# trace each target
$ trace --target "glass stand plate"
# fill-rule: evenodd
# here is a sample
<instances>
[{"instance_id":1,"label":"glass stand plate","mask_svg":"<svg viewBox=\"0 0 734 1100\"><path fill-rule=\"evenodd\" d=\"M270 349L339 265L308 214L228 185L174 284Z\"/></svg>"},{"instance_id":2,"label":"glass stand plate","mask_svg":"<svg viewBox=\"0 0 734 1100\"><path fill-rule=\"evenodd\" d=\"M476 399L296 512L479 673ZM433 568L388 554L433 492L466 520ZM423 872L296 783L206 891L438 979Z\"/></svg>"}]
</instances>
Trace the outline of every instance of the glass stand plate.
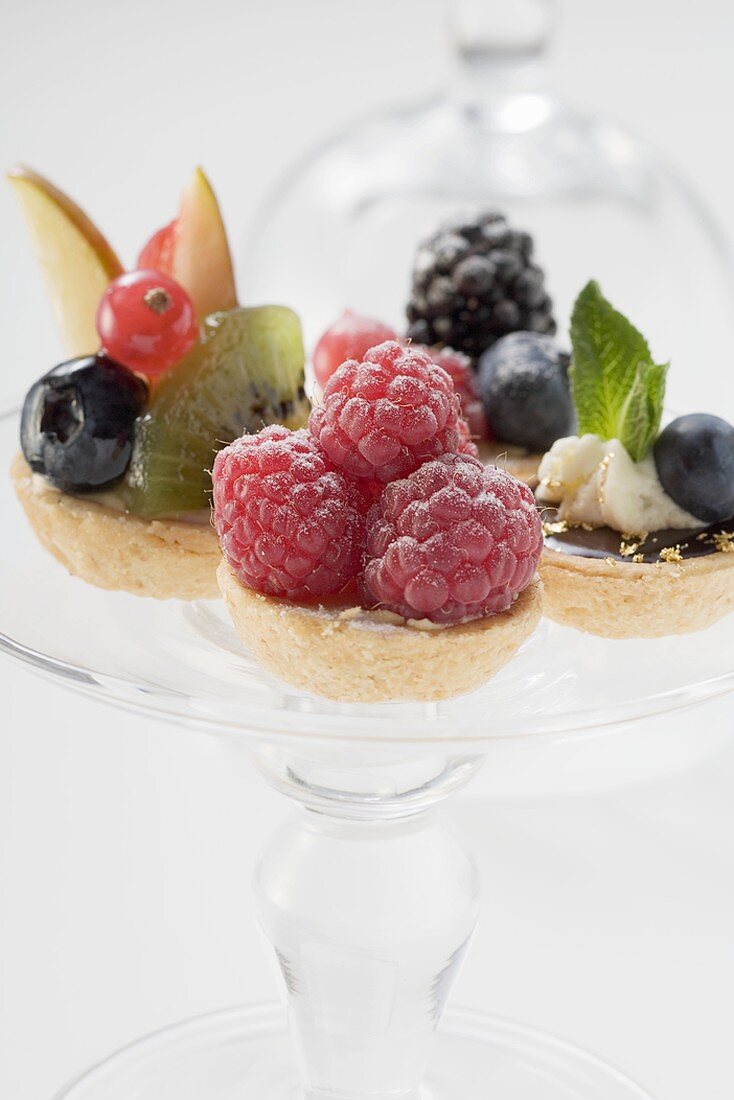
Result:
<instances>
[{"instance_id":1,"label":"glass stand plate","mask_svg":"<svg viewBox=\"0 0 734 1100\"><path fill-rule=\"evenodd\" d=\"M153 1034L121 1050L61 1090L53 1100L297 1100L298 1080L283 1010L275 1004L234 1009L201 1017ZM421 1096L427 1100L652 1100L648 1093L592 1055L547 1034L490 1015L461 1009L448 1009L439 1031Z\"/></svg>"},{"instance_id":2,"label":"glass stand plate","mask_svg":"<svg viewBox=\"0 0 734 1100\"><path fill-rule=\"evenodd\" d=\"M221 601L185 603L147 599L96 589L73 577L41 548L23 515L7 476L0 476L0 507L3 518L3 566L0 576L0 649L77 689L125 707L219 732L235 732L268 741L287 739L395 745L466 744L477 751L491 743L545 735L560 738L612 728L646 716L664 713L731 690L734 685L734 634L731 617L698 634L619 642L586 635L544 620L513 661L492 681L471 695L430 704L347 705L327 700L295 689L267 675L239 641ZM0 470L7 471L18 446L17 413L0 415Z\"/></svg>"}]
</instances>

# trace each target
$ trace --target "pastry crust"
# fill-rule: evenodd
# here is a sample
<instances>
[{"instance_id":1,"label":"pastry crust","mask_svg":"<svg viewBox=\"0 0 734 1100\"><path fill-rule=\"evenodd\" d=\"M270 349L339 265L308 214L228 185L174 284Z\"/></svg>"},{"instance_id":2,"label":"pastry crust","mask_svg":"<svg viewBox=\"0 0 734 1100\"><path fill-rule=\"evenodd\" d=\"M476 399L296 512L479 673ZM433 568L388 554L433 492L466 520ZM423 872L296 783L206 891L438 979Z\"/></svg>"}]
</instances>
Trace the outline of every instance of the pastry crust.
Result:
<instances>
[{"instance_id":1,"label":"pastry crust","mask_svg":"<svg viewBox=\"0 0 734 1100\"><path fill-rule=\"evenodd\" d=\"M17 454L11 466L11 476L17 496L31 525L42 544L69 572L98 587L161 599L174 598L185 600L219 598L216 571L220 556L216 535L211 527L178 521L145 520L119 512L102 504L58 492L36 479L22 454Z\"/></svg>"},{"instance_id":2,"label":"pastry crust","mask_svg":"<svg viewBox=\"0 0 734 1100\"><path fill-rule=\"evenodd\" d=\"M433 701L474 691L501 670L535 628L542 614L541 583L536 579L505 613L464 624L428 630L406 624L392 613L363 611L358 608L310 608L256 593L242 585L223 559L218 570L219 584L239 637L270 672L296 687L343 702L372 703L403 699Z\"/></svg>"},{"instance_id":3,"label":"pastry crust","mask_svg":"<svg viewBox=\"0 0 734 1100\"><path fill-rule=\"evenodd\" d=\"M538 469L543 456L539 453L532 453L509 444L504 444L495 441L478 444L480 460L486 465L491 464L499 466L510 474L534 488L537 484Z\"/></svg>"},{"instance_id":4,"label":"pastry crust","mask_svg":"<svg viewBox=\"0 0 734 1100\"><path fill-rule=\"evenodd\" d=\"M541 559L540 572L544 587L544 613L555 621L582 631L613 638L651 638L703 630L734 609L734 554L717 552L679 562L635 563L608 559L590 558L545 548Z\"/></svg>"}]
</instances>

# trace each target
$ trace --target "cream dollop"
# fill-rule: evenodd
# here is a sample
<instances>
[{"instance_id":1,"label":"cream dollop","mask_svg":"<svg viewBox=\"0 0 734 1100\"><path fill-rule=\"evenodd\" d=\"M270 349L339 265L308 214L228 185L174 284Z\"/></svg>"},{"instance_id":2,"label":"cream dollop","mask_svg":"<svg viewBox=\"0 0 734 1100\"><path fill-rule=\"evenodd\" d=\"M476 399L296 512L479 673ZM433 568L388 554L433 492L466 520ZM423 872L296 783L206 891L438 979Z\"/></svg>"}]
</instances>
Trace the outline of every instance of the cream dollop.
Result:
<instances>
[{"instance_id":1,"label":"cream dollop","mask_svg":"<svg viewBox=\"0 0 734 1100\"><path fill-rule=\"evenodd\" d=\"M537 496L540 501L558 505L560 518L571 522L610 527L620 532L637 534L668 528L695 528L701 526L701 521L680 507L666 494L658 477L652 453L635 463L621 442L616 439L606 441L591 433L580 437L572 436L557 440L540 462Z\"/></svg>"}]
</instances>

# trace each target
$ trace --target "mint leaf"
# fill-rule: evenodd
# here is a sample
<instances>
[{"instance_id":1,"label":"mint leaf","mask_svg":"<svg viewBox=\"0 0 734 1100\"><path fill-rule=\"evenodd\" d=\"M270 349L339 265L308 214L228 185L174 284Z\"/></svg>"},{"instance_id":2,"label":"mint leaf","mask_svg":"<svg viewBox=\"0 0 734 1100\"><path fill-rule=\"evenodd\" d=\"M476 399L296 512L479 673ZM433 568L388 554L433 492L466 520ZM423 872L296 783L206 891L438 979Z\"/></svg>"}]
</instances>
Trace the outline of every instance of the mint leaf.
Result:
<instances>
[{"instance_id":1,"label":"mint leaf","mask_svg":"<svg viewBox=\"0 0 734 1100\"><path fill-rule=\"evenodd\" d=\"M574 305L571 321L572 360L569 370L572 396L576 410L579 435L591 433L606 439L619 438L635 462L641 461L658 435L664 397L667 366L654 363L646 340L638 330L604 298L597 282L591 280L580 293Z\"/></svg>"},{"instance_id":2,"label":"mint leaf","mask_svg":"<svg viewBox=\"0 0 734 1100\"><path fill-rule=\"evenodd\" d=\"M623 408L618 417L616 435L624 445L635 462L640 461L646 454L658 435L665 389L665 382L668 366L641 363Z\"/></svg>"}]
</instances>

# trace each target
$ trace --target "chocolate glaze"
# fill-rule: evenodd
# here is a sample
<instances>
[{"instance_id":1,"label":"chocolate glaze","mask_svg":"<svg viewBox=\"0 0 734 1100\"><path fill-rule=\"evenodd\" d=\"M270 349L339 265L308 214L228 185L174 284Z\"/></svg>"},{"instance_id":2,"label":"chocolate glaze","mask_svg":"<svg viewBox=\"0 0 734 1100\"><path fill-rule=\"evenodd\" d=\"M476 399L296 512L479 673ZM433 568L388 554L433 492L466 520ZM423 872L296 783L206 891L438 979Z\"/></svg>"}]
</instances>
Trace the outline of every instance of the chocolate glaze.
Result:
<instances>
[{"instance_id":1,"label":"chocolate glaze","mask_svg":"<svg viewBox=\"0 0 734 1100\"><path fill-rule=\"evenodd\" d=\"M612 559L623 562L654 563L661 561L660 552L667 549L679 549L681 559L693 559L720 552L722 543L729 541L734 545L734 518L720 523L693 529L664 529L649 533L643 541L633 535L628 538L607 526L589 529L579 526L570 526L565 530L556 533L548 532L546 525L559 522L558 509L553 506L538 502L537 506L544 525L546 547L553 550L589 558ZM623 548L629 551L625 554L621 553Z\"/></svg>"}]
</instances>

